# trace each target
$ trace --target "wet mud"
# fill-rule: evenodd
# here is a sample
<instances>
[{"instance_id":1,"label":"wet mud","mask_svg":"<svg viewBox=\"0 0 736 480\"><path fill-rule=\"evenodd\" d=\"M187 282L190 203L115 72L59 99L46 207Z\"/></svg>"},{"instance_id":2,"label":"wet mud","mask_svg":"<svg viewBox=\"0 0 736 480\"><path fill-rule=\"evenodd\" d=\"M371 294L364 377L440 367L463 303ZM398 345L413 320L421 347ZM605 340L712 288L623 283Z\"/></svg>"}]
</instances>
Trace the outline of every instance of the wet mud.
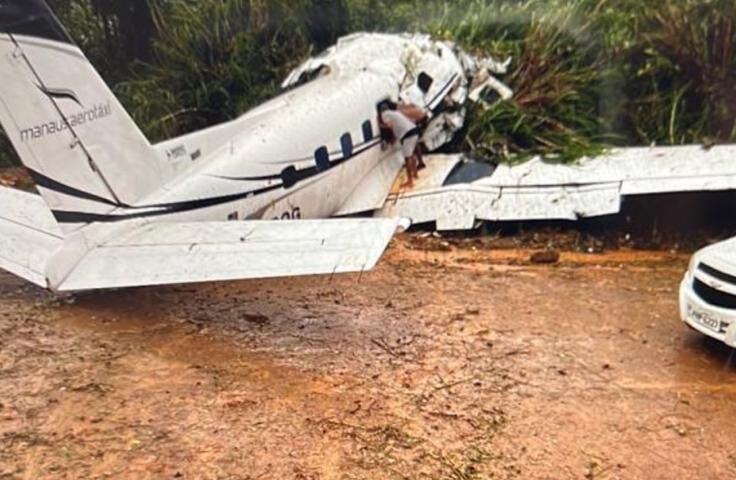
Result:
<instances>
[{"instance_id":1,"label":"wet mud","mask_svg":"<svg viewBox=\"0 0 736 480\"><path fill-rule=\"evenodd\" d=\"M670 252L561 253L552 262L533 263L531 250L500 250L407 234L397 239L376 271L367 274L130 290L58 298L0 273L0 479L114 478L271 479L607 479L735 478L736 472L736 357L730 349L686 329L678 319L676 291L689 256Z\"/></svg>"}]
</instances>

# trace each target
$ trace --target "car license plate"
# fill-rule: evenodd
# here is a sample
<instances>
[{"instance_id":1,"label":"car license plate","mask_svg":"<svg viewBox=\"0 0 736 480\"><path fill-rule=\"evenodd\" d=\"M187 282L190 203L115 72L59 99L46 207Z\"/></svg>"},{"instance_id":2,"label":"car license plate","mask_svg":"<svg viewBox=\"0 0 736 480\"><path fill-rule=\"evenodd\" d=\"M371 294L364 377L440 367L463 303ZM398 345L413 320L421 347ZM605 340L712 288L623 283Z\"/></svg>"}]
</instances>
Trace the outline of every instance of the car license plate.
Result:
<instances>
[{"instance_id":1,"label":"car license plate","mask_svg":"<svg viewBox=\"0 0 736 480\"><path fill-rule=\"evenodd\" d=\"M721 322L708 313L690 305L688 307L688 313L690 318L700 325L716 333L720 333L721 327Z\"/></svg>"}]
</instances>

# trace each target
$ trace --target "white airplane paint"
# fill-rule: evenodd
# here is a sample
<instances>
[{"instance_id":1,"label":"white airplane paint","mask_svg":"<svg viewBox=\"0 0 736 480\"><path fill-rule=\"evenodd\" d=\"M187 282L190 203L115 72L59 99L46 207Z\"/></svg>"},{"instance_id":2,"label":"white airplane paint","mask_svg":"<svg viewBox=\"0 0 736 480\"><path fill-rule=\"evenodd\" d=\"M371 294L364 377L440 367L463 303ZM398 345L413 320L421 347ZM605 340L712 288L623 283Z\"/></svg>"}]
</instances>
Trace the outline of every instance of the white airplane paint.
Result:
<instances>
[{"instance_id":1,"label":"white airplane paint","mask_svg":"<svg viewBox=\"0 0 736 480\"><path fill-rule=\"evenodd\" d=\"M373 268L403 217L415 223L436 222L438 230L474 228L479 221L569 219L618 213L624 196L679 191L735 189L736 173L732 160L735 147L723 146L706 151L697 146L662 149L619 149L607 156L571 166L548 165L538 159L515 167L467 166L460 155L427 157L428 166L414 189L389 193L404 161L398 148L381 140L376 106L385 99L403 98L425 107L431 118L421 140L430 152L446 144L463 126L468 101L480 101L493 90L499 99L510 99L512 91L492 75L504 73L509 63L471 57L449 42L436 42L423 35L354 34L295 69L283 83L286 92L234 121L157 144L150 144L42 0L0 0L0 120L25 166L32 172L41 197L0 187L0 267L39 285L60 291L361 271ZM325 220L365 212L384 218Z\"/></svg>"},{"instance_id":2,"label":"white airplane paint","mask_svg":"<svg viewBox=\"0 0 736 480\"><path fill-rule=\"evenodd\" d=\"M442 145L462 126L466 98L489 86L509 96L488 73L504 70L504 65L472 58L448 43L434 42L424 36L358 35L348 37L318 60L312 60L296 70L284 85L291 90L231 122L152 146L68 35L43 0L0 0L0 122L35 181L41 197L5 189L0 190L0 267L46 288L65 291L368 270L376 263L395 230L405 223L397 218L380 219L309 220L373 210L381 206L402 162L400 149L381 140L376 106L383 100L409 94L436 114L423 140L433 149ZM431 78L431 89L416 96L417 77L422 72ZM485 80L469 93L472 78L481 71Z\"/></svg>"},{"instance_id":3,"label":"white airplane paint","mask_svg":"<svg viewBox=\"0 0 736 480\"><path fill-rule=\"evenodd\" d=\"M411 219L414 224L435 223L438 230L466 230L475 228L481 222L551 220L572 220L618 214L626 197L683 192L710 192L736 190L736 145L724 145L706 149L698 145L692 146L619 148L597 158L585 158L572 165L548 163L539 158L517 165L503 165L480 168L476 162L466 160L462 155L433 156L427 159L428 168L422 172L415 188L390 194L384 204L375 214L379 217L399 216Z\"/></svg>"},{"instance_id":4,"label":"white airplane paint","mask_svg":"<svg viewBox=\"0 0 736 480\"><path fill-rule=\"evenodd\" d=\"M427 164L414 188L387 192L401 167L401 161L381 163L351 196L338 213L342 215L361 211L374 204L374 216L388 218L399 216L410 219L414 224L434 223L438 230L471 230L483 222L541 220L569 220L618 214L626 197L677 192L736 190L736 145L726 145L705 149L697 144L692 146L617 148L597 158L584 158L572 165L553 164L538 157L520 165L489 166L466 160L462 155L429 155L424 158ZM401 90L409 98L415 91L413 80L424 70L440 79L421 100L432 110L429 124L421 140L430 152L448 142L464 124L467 101L482 102L484 92L494 91L501 100L509 100L514 92L490 74L503 74L510 63L470 57L450 44L438 43L423 35L356 34L340 39L337 45L295 69L284 82L285 86L295 85L304 79L365 70L387 72L395 71L394 78L402 78ZM461 83L442 100L442 87L463 69L472 85Z\"/></svg>"}]
</instances>

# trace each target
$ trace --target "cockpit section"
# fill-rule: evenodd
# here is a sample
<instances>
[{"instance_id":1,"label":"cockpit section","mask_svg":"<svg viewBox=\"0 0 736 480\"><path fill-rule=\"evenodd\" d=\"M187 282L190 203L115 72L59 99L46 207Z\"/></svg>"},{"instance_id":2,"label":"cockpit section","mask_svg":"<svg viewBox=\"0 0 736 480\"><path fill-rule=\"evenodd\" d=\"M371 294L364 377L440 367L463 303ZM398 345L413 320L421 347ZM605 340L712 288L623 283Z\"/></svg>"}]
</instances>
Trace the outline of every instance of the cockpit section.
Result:
<instances>
[{"instance_id":1,"label":"cockpit section","mask_svg":"<svg viewBox=\"0 0 736 480\"><path fill-rule=\"evenodd\" d=\"M424 110L426 117L421 141L429 152L435 151L452 140L454 136L464 125L468 101L486 103L493 98L492 91L498 92L500 98L509 99L512 91L493 76L507 72L508 62L501 63L491 59L473 57L451 42L435 41L428 35L357 33L340 39L336 45L326 50L318 56L308 60L292 71L281 86L288 88L304 85L327 75L336 82L335 88L340 88L339 82L348 82L350 78L367 74L383 78L395 91L389 96L392 101ZM386 132L381 131L382 137L387 140Z\"/></svg>"}]
</instances>

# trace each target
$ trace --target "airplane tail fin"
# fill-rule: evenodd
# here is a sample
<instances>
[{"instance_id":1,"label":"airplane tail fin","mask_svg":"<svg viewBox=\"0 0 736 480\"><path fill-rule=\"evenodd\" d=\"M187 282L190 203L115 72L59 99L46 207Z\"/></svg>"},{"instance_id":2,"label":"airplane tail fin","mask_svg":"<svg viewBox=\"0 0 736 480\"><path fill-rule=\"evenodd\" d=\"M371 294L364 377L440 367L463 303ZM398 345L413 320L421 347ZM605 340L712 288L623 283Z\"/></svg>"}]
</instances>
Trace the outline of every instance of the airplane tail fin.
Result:
<instances>
[{"instance_id":1,"label":"airplane tail fin","mask_svg":"<svg viewBox=\"0 0 736 480\"><path fill-rule=\"evenodd\" d=\"M170 175L165 163L159 156L82 52L72 41L44 0L0 0L0 121L25 166L30 170L45 201L54 214L63 232L68 234L84 226L84 219L91 214L106 214L121 206L133 204L161 186Z\"/></svg>"}]
</instances>

